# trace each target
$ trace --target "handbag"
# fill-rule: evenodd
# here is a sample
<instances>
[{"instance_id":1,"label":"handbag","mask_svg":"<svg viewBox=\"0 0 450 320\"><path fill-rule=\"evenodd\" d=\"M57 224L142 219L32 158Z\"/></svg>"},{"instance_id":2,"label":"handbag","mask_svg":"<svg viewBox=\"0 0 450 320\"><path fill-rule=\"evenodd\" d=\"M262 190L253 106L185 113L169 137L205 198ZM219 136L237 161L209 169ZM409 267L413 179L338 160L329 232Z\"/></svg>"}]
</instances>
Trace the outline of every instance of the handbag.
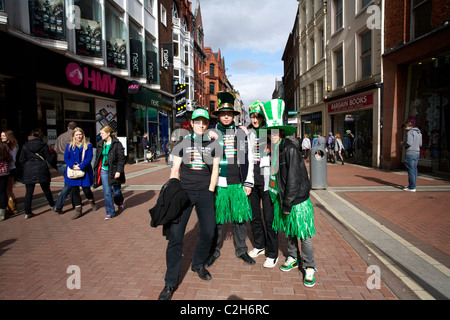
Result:
<instances>
[{"instance_id":1,"label":"handbag","mask_svg":"<svg viewBox=\"0 0 450 320\"><path fill-rule=\"evenodd\" d=\"M68 165L67 167L67 177L70 179L77 179L81 178L85 176L85 172L79 169L71 169ZM83 148L82 158L81 162L83 162L85 153L85 151Z\"/></svg>"},{"instance_id":2,"label":"handbag","mask_svg":"<svg viewBox=\"0 0 450 320\"><path fill-rule=\"evenodd\" d=\"M53 166L48 162L40 155L37 153L34 154L36 155L42 160L45 162L48 168L49 169L53 169Z\"/></svg>"}]
</instances>

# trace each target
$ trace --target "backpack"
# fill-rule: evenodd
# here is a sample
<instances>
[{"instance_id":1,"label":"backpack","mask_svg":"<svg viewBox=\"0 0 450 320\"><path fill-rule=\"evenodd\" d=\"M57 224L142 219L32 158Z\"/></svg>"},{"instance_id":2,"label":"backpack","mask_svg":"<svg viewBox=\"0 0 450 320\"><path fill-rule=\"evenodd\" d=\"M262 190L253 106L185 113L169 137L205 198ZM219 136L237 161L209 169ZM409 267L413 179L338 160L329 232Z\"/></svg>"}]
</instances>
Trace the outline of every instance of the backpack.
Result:
<instances>
[{"instance_id":1,"label":"backpack","mask_svg":"<svg viewBox=\"0 0 450 320\"><path fill-rule=\"evenodd\" d=\"M330 149L334 150L335 148L335 140L336 142L335 137L332 137L332 140L330 145Z\"/></svg>"}]
</instances>

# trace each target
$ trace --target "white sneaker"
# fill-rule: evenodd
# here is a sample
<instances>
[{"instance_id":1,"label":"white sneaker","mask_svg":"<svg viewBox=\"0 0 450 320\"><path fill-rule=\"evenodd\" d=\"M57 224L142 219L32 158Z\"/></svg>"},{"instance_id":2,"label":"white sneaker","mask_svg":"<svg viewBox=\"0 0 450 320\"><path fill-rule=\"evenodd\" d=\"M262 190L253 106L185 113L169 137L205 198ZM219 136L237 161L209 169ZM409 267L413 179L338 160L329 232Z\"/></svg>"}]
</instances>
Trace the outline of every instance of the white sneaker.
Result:
<instances>
[{"instance_id":1,"label":"white sneaker","mask_svg":"<svg viewBox=\"0 0 450 320\"><path fill-rule=\"evenodd\" d=\"M265 249L259 249L255 248L253 249L248 253L250 257L254 258L260 255L265 253Z\"/></svg>"},{"instance_id":2,"label":"white sneaker","mask_svg":"<svg viewBox=\"0 0 450 320\"><path fill-rule=\"evenodd\" d=\"M407 187L403 189L403 191L416 192L416 189L410 189Z\"/></svg>"},{"instance_id":3,"label":"white sneaker","mask_svg":"<svg viewBox=\"0 0 450 320\"><path fill-rule=\"evenodd\" d=\"M267 257L265 260L264 264L263 262L263 267L267 268L271 268L275 267L278 261L278 258L272 259Z\"/></svg>"}]
</instances>

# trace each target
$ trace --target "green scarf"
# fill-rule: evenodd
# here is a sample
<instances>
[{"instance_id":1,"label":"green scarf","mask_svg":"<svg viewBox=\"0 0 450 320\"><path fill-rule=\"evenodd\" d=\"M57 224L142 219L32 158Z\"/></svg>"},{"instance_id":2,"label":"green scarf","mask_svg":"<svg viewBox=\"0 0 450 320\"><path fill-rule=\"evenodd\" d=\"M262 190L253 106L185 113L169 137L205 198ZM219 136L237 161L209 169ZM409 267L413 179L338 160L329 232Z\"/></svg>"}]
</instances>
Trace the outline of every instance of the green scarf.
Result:
<instances>
[{"instance_id":1,"label":"green scarf","mask_svg":"<svg viewBox=\"0 0 450 320\"><path fill-rule=\"evenodd\" d=\"M219 142L222 147L223 152L223 156L220 162L219 169L219 176L222 177L227 177L227 163L228 165L227 158L227 154L229 154L226 149L230 146L224 146L224 139L223 141L224 135L225 135L227 130L231 129L235 130L235 126L234 121L230 126L226 127L222 125L219 122L217 125L217 129L222 133L219 138Z\"/></svg>"}]
</instances>

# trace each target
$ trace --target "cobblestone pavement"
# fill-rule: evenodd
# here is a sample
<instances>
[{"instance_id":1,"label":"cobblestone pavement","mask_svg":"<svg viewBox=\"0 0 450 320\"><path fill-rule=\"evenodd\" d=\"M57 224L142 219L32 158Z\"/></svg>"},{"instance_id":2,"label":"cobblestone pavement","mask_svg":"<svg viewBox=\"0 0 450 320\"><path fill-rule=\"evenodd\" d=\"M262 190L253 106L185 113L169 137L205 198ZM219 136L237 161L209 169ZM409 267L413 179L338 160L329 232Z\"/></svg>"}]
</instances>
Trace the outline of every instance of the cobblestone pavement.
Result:
<instances>
[{"instance_id":1,"label":"cobblestone pavement","mask_svg":"<svg viewBox=\"0 0 450 320\"><path fill-rule=\"evenodd\" d=\"M231 225L224 225L224 239L221 256L209 270L213 277L212 281L202 281L190 269L190 262L198 237L197 216L192 214L186 232L179 286L172 300L225 300L229 299L260 300L328 300L332 299L361 300L449 299L450 229L448 210L450 203L450 183L443 179L420 175L416 194L400 190L407 182L406 172L389 172L348 164L343 166L328 164L328 186L326 190L312 190L311 197L315 210L316 235L313 239L317 266L316 285L312 288L304 287L299 269L283 273L279 268L287 255L286 239L282 233L279 237L279 259L277 267L270 269L262 268L263 256L256 257L256 265L250 266L235 257ZM92 211L85 200L84 217L71 221L74 211L66 200L63 216L52 212L37 185L33 200L34 218L25 220L23 213L24 186L16 183L14 190L19 202L19 213L0 223L0 300L62 299L67 300L155 300L164 286L166 240L160 228L151 228L148 209L155 205L161 187L169 176L170 168L161 159L154 163L141 163L126 166L127 181L123 188L126 208L110 221L104 221L105 212L103 194L99 188L93 192L100 209ZM55 200L62 186L62 178L54 171L52 184ZM80 288L73 288L75 274L80 274ZM247 245L253 249L251 230L249 224Z\"/></svg>"}]
</instances>

